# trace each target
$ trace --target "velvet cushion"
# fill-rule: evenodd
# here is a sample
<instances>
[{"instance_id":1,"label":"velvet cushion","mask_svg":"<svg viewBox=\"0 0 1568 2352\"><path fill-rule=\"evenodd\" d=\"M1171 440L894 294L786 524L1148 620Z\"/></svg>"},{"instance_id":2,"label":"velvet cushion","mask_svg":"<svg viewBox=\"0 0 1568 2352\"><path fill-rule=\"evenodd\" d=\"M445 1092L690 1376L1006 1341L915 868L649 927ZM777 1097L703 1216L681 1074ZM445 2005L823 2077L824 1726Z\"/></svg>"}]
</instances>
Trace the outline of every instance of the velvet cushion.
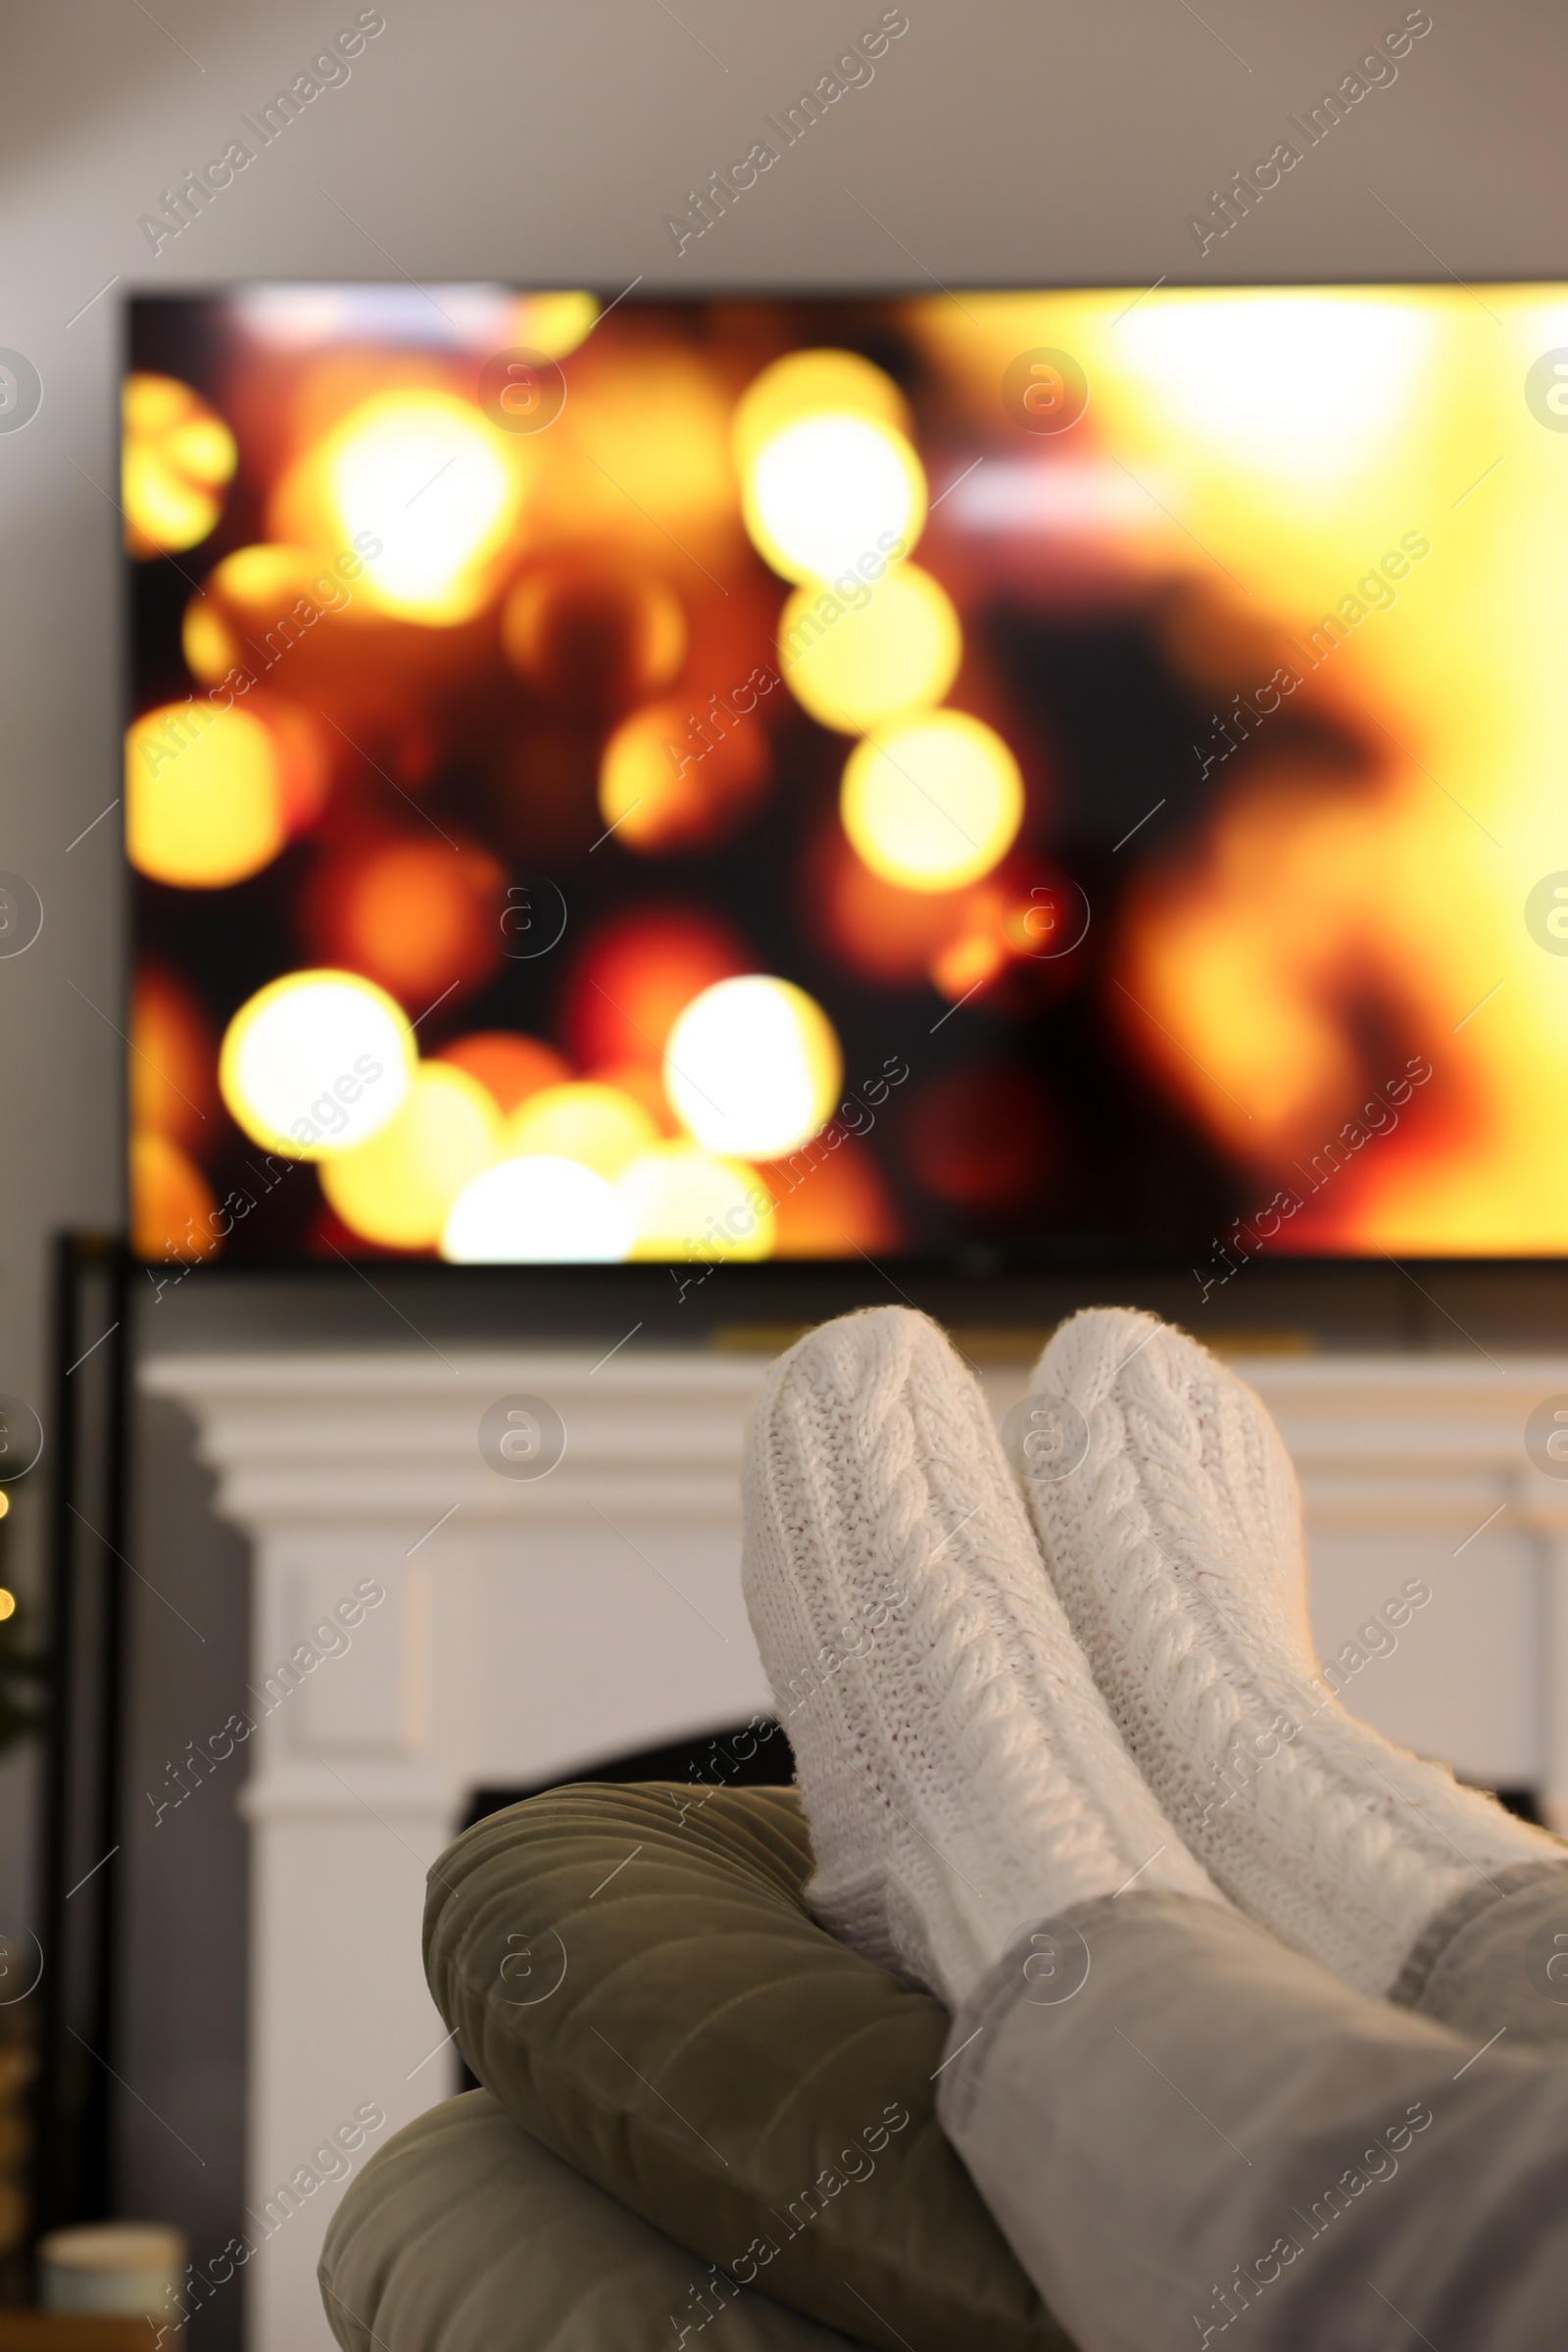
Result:
<instances>
[{"instance_id":1,"label":"velvet cushion","mask_svg":"<svg viewBox=\"0 0 1568 2352\"><path fill-rule=\"evenodd\" d=\"M950 2021L937 2000L847 1948L812 1920L803 1901L812 1857L794 1788L717 1789L644 1783L564 1787L486 1819L464 1834L429 1874L424 1939L427 1982L471 2070L517 2124L604 2190L716 2271L844 2333L901 2352L1071 2352L935 2121L935 2081Z\"/></svg>"}]
</instances>

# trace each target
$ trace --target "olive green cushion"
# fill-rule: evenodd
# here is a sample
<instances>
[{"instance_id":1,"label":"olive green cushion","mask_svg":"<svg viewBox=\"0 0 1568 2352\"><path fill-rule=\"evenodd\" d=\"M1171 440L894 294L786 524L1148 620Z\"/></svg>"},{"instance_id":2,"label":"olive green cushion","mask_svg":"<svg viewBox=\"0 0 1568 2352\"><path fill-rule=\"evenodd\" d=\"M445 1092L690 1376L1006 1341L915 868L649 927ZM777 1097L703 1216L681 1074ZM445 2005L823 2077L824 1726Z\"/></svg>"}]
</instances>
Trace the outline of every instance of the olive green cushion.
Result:
<instances>
[{"instance_id":1,"label":"olive green cushion","mask_svg":"<svg viewBox=\"0 0 1568 2352\"><path fill-rule=\"evenodd\" d=\"M840 1944L805 1909L811 1851L797 1792L782 1788L713 1790L650 1784L559 1788L474 1825L429 1874L424 1935L426 1979L469 2067L515 2122L597 2184L699 2258L825 2325L897 2352L1070 2352L935 2121L935 2081L950 2021L937 2000Z\"/></svg>"},{"instance_id":2,"label":"olive green cushion","mask_svg":"<svg viewBox=\"0 0 1568 2352\"><path fill-rule=\"evenodd\" d=\"M483 2090L432 2108L385 2145L355 2180L331 2219L318 2268L323 2304L337 2342L351 2352L671 2352L686 2327L695 2352L703 2322L722 2319L722 2352L852 2352L847 2339L754 2293L716 2289L706 2268L523 2133Z\"/></svg>"}]
</instances>

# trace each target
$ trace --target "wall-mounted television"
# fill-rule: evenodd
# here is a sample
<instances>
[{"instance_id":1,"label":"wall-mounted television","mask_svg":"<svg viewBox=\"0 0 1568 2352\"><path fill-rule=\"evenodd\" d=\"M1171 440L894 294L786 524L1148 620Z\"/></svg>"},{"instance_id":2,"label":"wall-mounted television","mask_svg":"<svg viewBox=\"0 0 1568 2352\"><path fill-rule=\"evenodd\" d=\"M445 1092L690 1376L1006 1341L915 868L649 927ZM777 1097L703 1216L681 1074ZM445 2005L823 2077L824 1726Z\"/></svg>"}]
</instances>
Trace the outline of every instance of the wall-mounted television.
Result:
<instances>
[{"instance_id":1,"label":"wall-mounted television","mask_svg":"<svg viewBox=\"0 0 1568 2352\"><path fill-rule=\"evenodd\" d=\"M1248 1253L1547 1255L1568 1245L1568 286L1398 285L671 298L406 284L255 286L131 302L122 464L132 641L124 804L134 904L129 1076L132 1235L148 1260L416 1257L471 1262L940 1257L979 1245L1021 1264L1167 1255L1220 1273Z\"/></svg>"}]
</instances>

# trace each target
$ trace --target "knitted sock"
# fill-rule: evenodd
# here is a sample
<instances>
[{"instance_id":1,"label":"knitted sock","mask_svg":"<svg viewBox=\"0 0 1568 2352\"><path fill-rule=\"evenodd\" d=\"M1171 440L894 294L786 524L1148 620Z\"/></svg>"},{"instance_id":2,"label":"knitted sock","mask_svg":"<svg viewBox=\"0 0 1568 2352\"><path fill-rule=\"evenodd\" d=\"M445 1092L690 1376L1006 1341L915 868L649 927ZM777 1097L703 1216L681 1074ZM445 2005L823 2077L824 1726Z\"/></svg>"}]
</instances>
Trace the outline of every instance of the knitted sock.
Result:
<instances>
[{"instance_id":1,"label":"knitted sock","mask_svg":"<svg viewBox=\"0 0 1568 2352\"><path fill-rule=\"evenodd\" d=\"M1027 1924L1130 1882L1219 1899L1203 1872L1180 1844L1122 1745L1047 1578L981 1392L935 1326L916 1313L894 1307L847 1316L808 1335L771 1368L747 1442L744 1581L750 1616L795 1757L817 1862L808 1899L817 1915L847 1941L958 2004Z\"/></svg>"},{"instance_id":2,"label":"knitted sock","mask_svg":"<svg viewBox=\"0 0 1568 2352\"><path fill-rule=\"evenodd\" d=\"M1258 1922L1366 1993L1386 1994L1424 1926L1455 1893L1522 1861L1568 1860L1568 1847L1348 1715L1314 1665L1298 1489L1278 1432L1256 1394L1191 1340L1141 1312L1097 1308L1066 1322L1044 1351L1031 1386L1035 1463L1012 1451L1054 1584L1124 1738L1164 1812L1221 1887Z\"/></svg>"}]
</instances>

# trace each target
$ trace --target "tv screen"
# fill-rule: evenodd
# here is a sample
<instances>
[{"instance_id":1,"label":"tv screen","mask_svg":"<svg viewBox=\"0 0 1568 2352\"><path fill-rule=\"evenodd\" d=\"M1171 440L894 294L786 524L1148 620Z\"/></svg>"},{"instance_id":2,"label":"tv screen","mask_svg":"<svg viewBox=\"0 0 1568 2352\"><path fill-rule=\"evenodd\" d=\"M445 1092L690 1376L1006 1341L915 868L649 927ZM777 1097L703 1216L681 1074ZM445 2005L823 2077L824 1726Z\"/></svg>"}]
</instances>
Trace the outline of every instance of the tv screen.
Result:
<instances>
[{"instance_id":1,"label":"tv screen","mask_svg":"<svg viewBox=\"0 0 1568 2352\"><path fill-rule=\"evenodd\" d=\"M130 1170L134 1247L149 1260L441 1257L458 1262L942 1257L980 1244L1021 1265L1132 1256L1190 1260L1201 1285L1252 1253L1551 1254L1568 1247L1568 862L1561 822L1568 605L1568 288L1452 285L680 299L435 285L266 286L131 304L122 466L132 629L124 810L134 888Z\"/></svg>"}]
</instances>

